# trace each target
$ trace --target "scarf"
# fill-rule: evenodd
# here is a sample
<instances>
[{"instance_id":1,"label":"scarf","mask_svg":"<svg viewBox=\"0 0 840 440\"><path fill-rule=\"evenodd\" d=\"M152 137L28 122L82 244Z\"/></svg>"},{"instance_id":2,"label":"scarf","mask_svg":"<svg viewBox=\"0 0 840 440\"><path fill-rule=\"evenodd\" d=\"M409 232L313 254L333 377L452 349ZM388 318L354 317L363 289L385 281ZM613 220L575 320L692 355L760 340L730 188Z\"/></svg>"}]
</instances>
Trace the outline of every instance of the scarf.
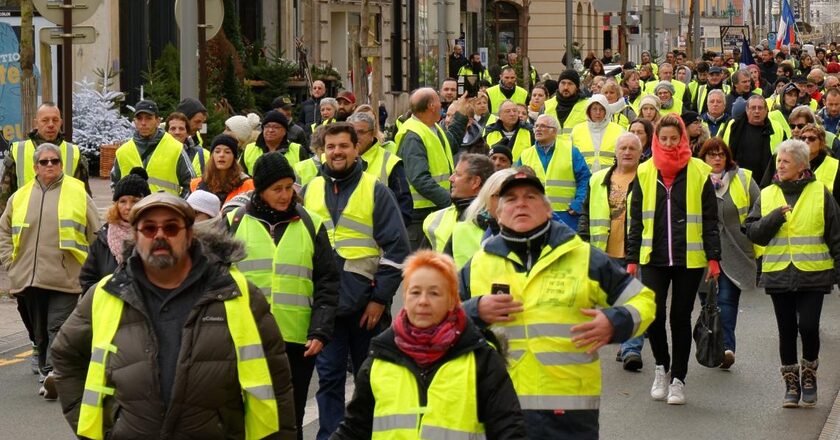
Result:
<instances>
[{"instance_id":1,"label":"scarf","mask_svg":"<svg viewBox=\"0 0 840 440\"><path fill-rule=\"evenodd\" d=\"M717 197L722 199L725 195L728 190L733 175L737 172L737 167L736 169L725 171L719 174L715 173L710 173L710 179L713 184Z\"/></svg>"},{"instance_id":2,"label":"scarf","mask_svg":"<svg viewBox=\"0 0 840 440\"><path fill-rule=\"evenodd\" d=\"M272 208L262 200L257 192L253 192L251 196L251 207L256 217L265 221L272 225L286 221L288 221L298 215L296 208L296 201L293 197L286 211L278 211Z\"/></svg>"},{"instance_id":3,"label":"scarf","mask_svg":"<svg viewBox=\"0 0 840 440\"><path fill-rule=\"evenodd\" d=\"M443 355L457 343L466 326L466 316L461 306L456 306L440 323L435 326L423 329L416 327L409 322L406 309L402 309L393 324L396 346L404 353L413 359L419 367L426 368L438 361Z\"/></svg>"},{"instance_id":4,"label":"scarf","mask_svg":"<svg viewBox=\"0 0 840 440\"><path fill-rule=\"evenodd\" d=\"M568 98L566 98L559 94L559 91L557 95L557 104L556 111L558 119L561 123L565 122L565 121L571 112L574 106L580 99L579 93Z\"/></svg>"},{"instance_id":5,"label":"scarf","mask_svg":"<svg viewBox=\"0 0 840 440\"><path fill-rule=\"evenodd\" d=\"M124 261L123 252L124 248L123 245L124 241L131 238L132 234L132 229L130 224L124 221L120 221L117 223L110 223L107 230L107 243L110 250L119 265Z\"/></svg>"},{"instance_id":6,"label":"scarf","mask_svg":"<svg viewBox=\"0 0 840 440\"><path fill-rule=\"evenodd\" d=\"M677 174L686 166L692 155L684 124L679 119L682 133L679 145L666 151L659 143L658 137L654 136L652 140L652 155L655 167L660 171L665 187L670 188Z\"/></svg>"}]
</instances>

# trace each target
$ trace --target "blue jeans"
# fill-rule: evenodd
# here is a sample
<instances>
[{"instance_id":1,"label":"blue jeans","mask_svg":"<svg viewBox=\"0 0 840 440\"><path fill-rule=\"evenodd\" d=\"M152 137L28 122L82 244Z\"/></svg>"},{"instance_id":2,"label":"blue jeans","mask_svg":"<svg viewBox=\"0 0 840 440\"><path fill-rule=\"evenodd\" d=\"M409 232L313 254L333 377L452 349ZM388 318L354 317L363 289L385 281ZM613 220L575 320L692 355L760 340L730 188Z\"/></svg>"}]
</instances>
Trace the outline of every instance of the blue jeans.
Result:
<instances>
[{"instance_id":1,"label":"blue jeans","mask_svg":"<svg viewBox=\"0 0 840 440\"><path fill-rule=\"evenodd\" d=\"M735 329L737 321L741 289L736 286L722 271L718 279L718 296L717 301L721 312L720 314L721 324L724 330L724 349L729 350L736 351Z\"/></svg>"},{"instance_id":2,"label":"blue jeans","mask_svg":"<svg viewBox=\"0 0 840 440\"><path fill-rule=\"evenodd\" d=\"M638 337L629 339L626 341L620 344L620 354L622 361L624 360L627 355L631 354L641 355L641 352L644 346L644 335ZM626 269L627 265L626 260L622 258L617 258L609 257L615 262L619 264L622 268Z\"/></svg>"},{"instance_id":3,"label":"blue jeans","mask_svg":"<svg viewBox=\"0 0 840 440\"><path fill-rule=\"evenodd\" d=\"M319 388L316 393L319 415L319 430L317 434L317 440L327 440L337 429L343 419L345 410L345 386L349 356L352 363L353 375L356 375L367 356L371 339L385 329L389 324L387 315L383 315L382 319L373 330L369 331L365 328L360 328L359 323L364 309L352 315L341 317L336 317L333 338L317 356L315 365L319 378Z\"/></svg>"}]
</instances>

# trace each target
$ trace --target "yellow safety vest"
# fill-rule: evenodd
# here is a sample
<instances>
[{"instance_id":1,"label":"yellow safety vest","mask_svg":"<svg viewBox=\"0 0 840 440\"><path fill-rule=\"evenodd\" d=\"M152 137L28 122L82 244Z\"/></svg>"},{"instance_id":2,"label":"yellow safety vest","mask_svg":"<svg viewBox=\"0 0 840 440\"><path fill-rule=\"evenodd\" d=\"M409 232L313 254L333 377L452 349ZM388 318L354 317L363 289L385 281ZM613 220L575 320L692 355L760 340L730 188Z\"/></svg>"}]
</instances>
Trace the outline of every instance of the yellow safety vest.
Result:
<instances>
[{"instance_id":1,"label":"yellow safety vest","mask_svg":"<svg viewBox=\"0 0 840 440\"><path fill-rule=\"evenodd\" d=\"M555 212L563 212L567 211L574 198L577 187L572 164L572 147L569 142L562 141L558 138L555 144L554 152L546 170L543 166L536 148L542 147L534 146L524 151L520 159L521 163L532 168L545 186L547 195Z\"/></svg>"},{"instance_id":2,"label":"yellow safety vest","mask_svg":"<svg viewBox=\"0 0 840 440\"><path fill-rule=\"evenodd\" d=\"M348 260L370 258L379 258L380 254L379 247L374 238L373 229L374 191L375 186L378 182L376 178L366 173L362 173L361 178L340 215L338 222L334 224L328 208L325 202L325 194L327 182L323 176L318 176L310 182L305 193L304 206L310 211L320 216L327 231L332 246L341 257Z\"/></svg>"},{"instance_id":3,"label":"yellow safety vest","mask_svg":"<svg viewBox=\"0 0 840 440\"><path fill-rule=\"evenodd\" d=\"M492 80L489 74L488 69L483 69L480 73L476 73L469 65L465 65L459 68L458 75L459 76L477 75L479 77L479 81L485 81L489 83L493 81Z\"/></svg>"},{"instance_id":4,"label":"yellow safety vest","mask_svg":"<svg viewBox=\"0 0 840 440\"><path fill-rule=\"evenodd\" d=\"M825 186L817 180L806 185L792 210L785 215L786 220L765 248L762 265L762 272L777 272L785 269L791 264L801 271L810 272L830 270L834 268L834 262L824 238L825 231L824 216ZM762 216L766 216L775 209L787 204L781 189L774 183L761 191L761 205Z\"/></svg>"},{"instance_id":5,"label":"yellow safety vest","mask_svg":"<svg viewBox=\"0 0 840 440\"><path fill-rule=\"evenodd\" d=\"M132 168L137 167L144 167L149 175L148 182L152 193L162 190L178 196L182 190L177 173L177 166L180 156L184 153L183 144L166 132L145 162L140 156L133 139L128 140L117 149L116 158L121 177L129 175Z\"/></svg>"},{"instance_id":6,"label":"yellow safety vest","mask_svg":"<svg viewBox=\"0 0 840 440\"><path fill-rule=\"evenodd\" d=\"M455 225L458 221L458 215L456 207L454 205L431 213L424 219L422 227L423 231L433 250L440 252L444 251L446 243L452 235Z\"/></svg>"},{"instance_id":7,"label":"yellow safety vest","mask_svg":"<svg viewBox=\"0 0 840 440\"><path fill-rule=\"evenodd\" d=\"M825 185L829 192L833 194L833 188L837 177L838 169L838 165L840 165L840 161L830 156L826 155L822 163L814 172L816 179Z\"/></svg>"},{"instance_id":8,"label":"yellow safety vest","mask_svg":"<svg viewBox=\"0 0 840 440\"><path fill-rule=\"evenodd\" d=\"M87 196L83 182L70 176L64 175L62 179L57 209L58 225L59 248L68 252L81 264L85 262L88 253L87 230ZM12 200L11 229L13 249L11 259L15 261L19 253L21 236L31 227L26 221L32 191L37 181L33 179L16 191Z\"/></svg>"},{"instance_id":9,"label":"yellow safety vest","mask_svg":"<svg viewBox=\"0 0 840 440\"><path fill-rule=\"evenodd\" d=\"M270 373L258 328L249 304L249 290L245 276L235 269L229 271L242 295L224 301L227 325L236 350L238 379L242 390L245 418L245 439L260 439L279 431L278 410ZM115 389L108 386L107 360L110 353L116 353L119 348L112 344L121 320L124 301L103 288L112 275L108 275L99 282L93 293L91 320L92 339L91 344L91 357L85 382L85 388L80 407L77 435L96 440L104 438L103 425L105 396L114 396Z\"/></svg>"},{"instance_id":10,"label":"yellow safety vest","mask_svg":"<svg viewBox=\"0 0 840 440\"><path fill-rule=\"evenodd\" d=\"M335 122L335 118L331 118L329 119L321 122L320 125L327 125ZM313 134L319 124L315 123L310 124L310 130Z\"/></svg>"},{"instance_id":11,"label":"yellow safety vest","mask_svg":"<svg viewBox=\"0 0 840 440\"><path fill-rule=\"evenodd\" d=\"M783 127L777 122L774 119L770 118L771 127L773 128L773 134L771 134L769 144L771 153L775 155L776 148L783 140L785 135ZM730 142L731 129L736 119L730 119L726 124L719 129L718 135L731 149L733 146Z\"/></svg>"},{"instance_id":12,"label":"yellow safety vest","mask_svg":"<svg viewBox=\"0 0 840 440\"><path fill-rule=\"evenodd\" d=\"M387 186L391 172L396 165L402 160L391 152L382 147L377 141L365 152L360 156L367 164L365 171L375 177L382 183Z\"/></svg>"},{"instance_id":13,"label":"yellow safety vest","mask_svg":"<svg viewBox=\"0 0 840 440\"><path fill-rule=\"evenodd\" d=\"M752 171L742 168L738 168L729 186L729 193L737 209L741 226L744 226L746 218L751 207L751 203L749 190L752 179Z\"/></svg>"},{"instance_id":14,"label":"yellow safety vest","mask_svg":"<svg viewBox=\"0 0 840 440\"><path fill-rule=\"evenodd\" d=\"M305 186L320 173L321 161L317 155L314 156L306 160L299 162L293 166L297 178L297 182L302 186Z\"/></svg>"},{"instance_id":15,"label":"yellow safety vest","mask_svg":"<svg viewBox=\"0 0 840 440\"><path fill-rule=\"evenodd\" d=\"M244 156L245 172L250 175L253 175L255 163L264 153L261 147L257 146L255 142L254 142L247 145L244 152ZM283 155L292 167L300 161L300 155L301 145L297 143L291 142L288 145L288 150Z\"/></svg>"},{"instance_id":16,"label":"yellow safety vest","mask_svg":"<svg viewBox=\"0 0 840 440\"><path fill-rule=\"evenodd\" d=\"M528 97L528 92L524 89L518 86L515 87L515 90L511 98L507 98L503 93L499 84L491 87L486 90L489 100L489 104L490 112L497 115L501 105L505 100L509 99L517 104L526 104Z\"/></svg>"},{"instance_id":17,"label":"yellow safety vest","mask_svg":"<svg viewBox=\"0 0 840 440\"><path fill-rule=\"evenodd\" d=\"M193 158L192 163L193 170L196 177L202 177L208 160L212 160L212 153L204 148L199 148Z\"/></svg>"},{"instance_id":18,"label":"yellow safety vest","mask_svg":"<svg viewBox=\"0 0 840 440\"><path fill-rule=\"evenodd\" d=\"M476 252L481 249L481 242L485 231L473 222L459 222L455 224L452 234L452 251L457 270L461 270Z\"/></svg>"},{"instance_id":19,"label":"yellow safety vest","mask_svg":"<svg viewBox=\"0 0 840 440\"><path fill-rule=\"evenodd\" d=\"M561 122L556 112L557 102L556 96L549 99L545 102L545 114L553 115L559 124L558 137L561 139L568 141L571 139L571 135L573 128L579 124L586 122L586 108L588 103L588 99L582 99L575 104L572 109L565 122Z\"/></svg>"},{"instance_id":20,"label":"yellow safety vest","mask_svg":"<svg viewBox=\"0 0 840 440\"><path fill-rule=\"evenodd\" d=\"M626 131L618 124L611 122L608 123L599 146L599 151L596 152L591 134L589 130L588 124L580 124L573 128L571 136L573 145L578 148L587 164L592 172L611 167L615 161L615 149L617 138Z\"/></svg>"},{"instance_id":21,"label":"yellow safety vest","mask_svg":"<svg viewBox=\"0 0 840 440\"><path fill-rule=\"evenodd\" d=\"M21 188L27 183L35 178L34 165L34 153L36 149L33 141L30 139L18 141L15 148L11 149L12 157L15 163L15 169L17 177L17 188ZM58 145L63 166L63 173L67 176L75 176L81 154L78 146L64 141Z\"/></svg>"},{"instance_id":22,"label":"yellow safety vest","mask_svg":"<svg viewBox=\"0 0 840 440\"><path fill-rule=\"evenodd\" d=\"M396 137L399 152L402 148L401 142L406 132L413 132L419 136L426 149L428 160L428 166L432 179L448 192L452 186L449 180L454 168L452 152L449 142L445 133L439 125L435 123L436 132L414 117L413 117L404 122ZM435 206L433 202L427 199L416 190L413 184L409 181L410 190L413 201L413 209L431 208Z\"/></svg>"},{"instance_id":23,"label":"yellow safety vest","mask_svg":"<svg viewBox=\"0 0 840 440\"><path fill-rule=\"evenodd\" d=\"M672 98L673 105L667 109L661 107L659 111L660 115L665 116L670 114L674 114L681 115L682 113L682 102Z\"/></svg>"},{"instance_id":24,"label":"yellow safety vest","mask_svg":"<svg viewBox=\"0 0 840 440\"><path fill-rule=\"evenodd\" d=\"M277 245L271 246L274 240L262 222L244 213L234 236L244 243L247 253L247 257L235 265L246 277L246 278L260 288L270 304L272 313L286 342L306 344L311 317L314 286L312 277L314 249L313 232L317 233L322 224L321 217L301 207L311 219L313 231L309 230L303 219L290 222ZM228 223L232 222L237 213L233 211L228 214Z\"/></svg>"},{"instance_id":25,"label":"yellow safety vest","mask_svg":"<svg viewBox=\"0 0 840 440\"><path fill-rule=\"evenodd\" d=\"M691 158L687 166L686 197L686 268L704 268L707 264L703 243L703 226L701 193L711 171L711 167L701 160L696 158ZM646 161L639 166L637 174L642 194L642 221L643 227L639 263L645 266L650 260L654 231L654 220L656 208L656 202L658 170L652 161Z\"/></svg>"},{"instance_id":26,"label":"yellow safety vest","mask_svg":"<svg viewBox=\"0 0 840 440\"><path fill-rule=\"evenodd\" d=\"M531 131L524 128L518 128L514 136L514 143L510 150L512 150L513 162L517 161L521 155L521 153L532 145L531 137ZM490 149L497 143L504 139L504 133L500 130L496 130L487 132L485 128L485 141Z\"/></svg>"},{"instance_id":27,"label":"yellow safety vest","mask_svg":"<svg viewBox=\"0 0 840 440\"><path fill-rule=\"evenodd\" d=\"M401 440L448 439L485 440L483 424L478 420L477 370L474 352L469 352L447 362L437 370L427 391L426 405L421 407L417 378L406 367L377 358L373 360L370 375L370 384L375 403L373 413L372 440Z\"/></svg>"},{"instance_id":28,"label":"yellow safety vest","mask_svg":"<svg viewBox=\"0 0 840 440\"><path fill-rule=\"evenodd\" d=\"M592 174L589 183L589 240L590 244L605 252L606 250L611 227L611 219L607 187L604 183L606 176L609 171L609 167Z\"/></svg>"},{"instance_id":29,"label":"yellow safety vest","mask_svg":"<svg viewBox=\"0 0 840 440\"><path fill-rule=\"evenodd\" d=\"M522 263L512 251L505 259L481 249L470 262L470 291L473 298L491 293L493 284L508 285L514 300L522 302L524 311L511 315L511 321L494 324L490 327L504 334L509 343L509 355L508 370L523 410L598 410L601 391L601 371L598 354L587 354L585 347L576 347L571 340L573 335L570 329L575 325L591 321L591 318L581 313L581 308L594 306L609 307L606 295L597 282L588 277L591 247L576 236L556 247L547 244L529 272L519 272L513 262ZM627 307L636 324L634 337L641 335L653 319L655 308L653 293L637 280L633 280L613 305Z\"/></svg>"},{"instance_id":30,"label":"yellow safety vest","mask_svg":"<svg viewBox=\"0 0 840 440\"><path fill-rule=\"evenodd\" d=\"M782 128L787 138L791 138L792 132L789 123L785 117L780 110L773 110L768 113L768 118L773 123Z\"/></svg>"}]
</instances>

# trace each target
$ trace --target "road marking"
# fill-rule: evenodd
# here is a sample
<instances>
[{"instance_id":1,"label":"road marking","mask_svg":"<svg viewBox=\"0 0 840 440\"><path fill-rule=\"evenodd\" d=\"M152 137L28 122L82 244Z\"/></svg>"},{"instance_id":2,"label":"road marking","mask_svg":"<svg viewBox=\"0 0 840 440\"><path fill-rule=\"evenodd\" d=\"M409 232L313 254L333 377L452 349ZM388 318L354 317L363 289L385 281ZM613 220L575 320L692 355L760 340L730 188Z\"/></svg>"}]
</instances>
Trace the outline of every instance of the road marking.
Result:
<instances>
[{"instance_id":1,"label":"road marking","mask_svg":"<svg viewBox=\"0 0 840 440\"><path fill-rule=\"evenodd\" d=\"M27 351L14 356L16 358L24 359L29 357L31 356L33 352L32 350L29 350Z\"/></svg>"},{"instance_id":2,"label":"road marking","mask_svg":"<svg viewBox=\"0 0 840 440\"><path fill-rule=\"evenodd\" d=\"M26 360L24 359L9 359L11 360L0 359L0 367L8 365L11 365L23 362Z\"/></svg>"}]
</instances>

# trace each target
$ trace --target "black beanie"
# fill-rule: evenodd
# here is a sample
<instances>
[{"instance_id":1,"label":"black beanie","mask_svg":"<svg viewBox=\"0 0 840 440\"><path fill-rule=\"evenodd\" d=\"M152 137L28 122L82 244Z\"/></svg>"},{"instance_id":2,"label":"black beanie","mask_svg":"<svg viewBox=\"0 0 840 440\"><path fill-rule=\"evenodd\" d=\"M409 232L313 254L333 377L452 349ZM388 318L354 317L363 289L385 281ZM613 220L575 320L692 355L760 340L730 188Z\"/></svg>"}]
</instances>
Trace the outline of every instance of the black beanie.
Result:
<instances>
[{"instance_id":1,"label":"black beanie","mask_svg":"<svg viewBox=\"0 0 840 440\"><path fill-rule=\"evenodd\" d=\"M148 179L148 175L145 169L141 167L134 167L127 176L124 176L114 187L114 192L112 200L115 202L121 197L126 195L135 196L141 198L145 197L151 194L151 192L147 181Z\"/></svg>"},{"instance_id":2,"label":"black beanie","mask_svg":"<svg viewBox=\"0 0 840 440\"><path fill-rule=\"evenodd\" d=\"M254 166L253 179L256 193L260 193L276 182L284 178L291 178L294 182L295 176L293 168L282 153L276 151L267 153L258 158Z\"/></svg>"},{"instance_id":3,"label":"black beanie","mask_svg":"<svg viewBox=\"0 0 840 440\"><path fill-rule=\"evenodd\" d=\"M272 122L281 124L284 128L288 130L289 126L289 122L284 114L276 110L271 110L265 114L262 120L262 125L264 126L267 124Z\"/></svg>"},{"instance_id":4,"label":"black beanie","mask_svg":"<svg viewBox=\"0 0 840 440\"><path fill-rule=\"evenodd\" d=\"M558 79L558 83L563 80L568 80L573 81L577 88L580 88L580 77L578 72L574 70L569 69L564 71L560 74Z\"/></svg>"},{"instance_id":5,"label":"black beanie","mask_svg":"<svg viewBox=\"0 0 840 440\"><path fill-rule=\"evenodd\" d=\"M490 149L488 153L488 157L492 157L495 154L502 154L506 156L511 163L513 163L513 158L511 150L505 145L501 143L497 143Z\"/></svg>"},{"instance_id":6,"label":"black beanie","mask_svg":"<svg viewBox=\"0 0 840 440\"><path fill-rule=\"evenodd\" d=\"M207 110L201 102L194 98L185 98L181 100L176 108L176 111L184 114L188 119L192 119L197 113L203 113L208 114Z\"/></svg>"},{"instance_id":7,"label":"black beanie","mask_svg":"<svg viewBox=\"0 0 840 440\"><path fill-rule=\"evenodd\" d=\"M218 145L222 145L226 146L230 148L235 158L237 158L239 153L238 150L238 144L236 139L229 135L224 134L220 134L215 137L212 142L210 150L212 154L213 149Z\"/></svg>"}]
</instances>

